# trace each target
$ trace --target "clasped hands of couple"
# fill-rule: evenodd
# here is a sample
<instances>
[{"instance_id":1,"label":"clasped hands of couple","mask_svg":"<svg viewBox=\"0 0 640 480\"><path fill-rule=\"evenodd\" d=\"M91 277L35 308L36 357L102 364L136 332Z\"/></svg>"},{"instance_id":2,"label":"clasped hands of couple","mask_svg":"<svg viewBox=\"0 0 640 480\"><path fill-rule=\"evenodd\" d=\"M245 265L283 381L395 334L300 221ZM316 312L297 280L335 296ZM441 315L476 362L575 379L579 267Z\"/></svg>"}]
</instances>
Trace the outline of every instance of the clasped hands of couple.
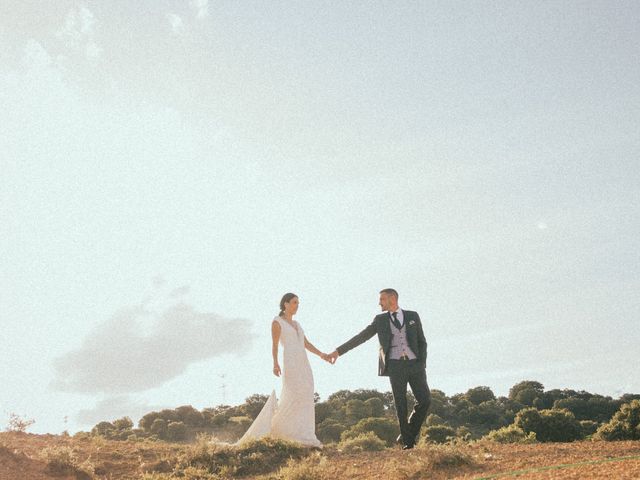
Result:
<instances>
[{"instance_id":1,"label":"clasped hands of couple","mask_svg":"<svg viewBox=\"0 0 640 480\"><path fill-rule=\"evenodd\" d=\"M318 354L321 359L333 365L336 361L340 354L336 351L329 354L322 352ZM282 372L279 364L275 364L273 369L273 373L279 378Z\"/></svg>"},{"instance_id":2,"label":"clasped hands of couple","mask_svg":"<svg viewBox=\"0 0 640 480\"><path fill-rule=\"evenodd\" d=\"M339 357L339 353L337 351L333 351L333 352L329 354L325 353L321 353L319 357L333 365Z\"/></svg>"}]
</instances>

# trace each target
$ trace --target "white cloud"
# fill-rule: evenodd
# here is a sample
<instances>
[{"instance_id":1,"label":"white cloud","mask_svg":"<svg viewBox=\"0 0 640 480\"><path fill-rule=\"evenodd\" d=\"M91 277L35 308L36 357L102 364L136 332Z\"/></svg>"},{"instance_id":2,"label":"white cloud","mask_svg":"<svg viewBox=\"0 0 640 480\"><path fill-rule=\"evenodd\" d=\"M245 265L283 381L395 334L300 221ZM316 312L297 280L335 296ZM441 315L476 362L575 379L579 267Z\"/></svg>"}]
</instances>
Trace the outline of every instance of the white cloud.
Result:
<instances>
[{"instance_id":1,"label":"white cloud","mask_svg":"<svg viewBox=\"0 0 640 480\"><path fill-rule=\"evenodd\" d=\"M181 34L184 29L184 23L181 17L175 14L171 13L166 13L166 17L169 23L174 34Z\"/></svg>"},{"instance_id":2,"label":"white cloud","mask_svg":"<svg viewBox=\"0 0 640 480\"><path fill-rule=\"evenodd\" d=\"M239 354L249 349L253 339L249 320L225 318L215 314L198 312L188 305L181 303L170 306L159 314L145 307L137 306L123 309L97 327L84 341L81 347L55 360L56 377L51 386L61 391L116 394L142 391L159 386L183 373L190 364L229 353Z\"/></svg>"},{"instance_id":3,"label":"white cloud","mask_svg":"<svg viewBox=\"0 0 640 480\"><path fill-rule=\"evenodd\" d=\"M27 43L24 49L24 53L22 60L23 65L29 68L34 68L39 69L48 67L51 65L52 61L51 57L41 44L34 39L30 39Z\"/></svg>"},{"instance_id":4,"label":"white cloud","mask_svg":"<svg viewBox=\"0 0 640 480\"><path fill-rule=\"evenodd\" d=\"M191 8L195 11L196 17L200 19L207 17L209 13L209 0L191 0L190 3Z\"/></svg>"},{"instance_id":5,"label":"white cloud","mask_svg":"<svg viewBox=\"0 0 640 480\"><path fill-rule=\"evenodd\" d=\"M89 58L96 58L100 56L102 50L94 40L94 36L96 20L94 15L85 5L71 10L66 16L64 24L61 29L57 31L57 36L65 41L68 47L83 53Z\"/></svg>"},{"instance_id":6,"label":"white cloud","mask_svg":"<svg viewBox=\"0 0 640 480\"><path fill-rule=\"evenodd\" d=\"M186 295L190 292L190 288L188 285L184 285L173 290L170 294L171 297L178 297Z\"/></svg>"},{"instance_id":7,"label":"white cloud","mask_svg":"<svg viewBox=\"0 0 640 480\"><path fill-rule=\"evenodd\" d=\"M137 420L149 412L160 410L164 407L156 406L152 406L144 402L141 402L127 395L119 395L117 396L110 396L98 401L94 408L80 410L76 416L77 421L82 425L88 425L92 426L102 421L111 421L126 416L130 417L137 425Z\"/></svg>"},{"instance_id":8,"label":"white cloud","mask_svg":"<svg viewBox=\"0 0 640 480\"><path fill-rule=\"evenodd\" d=\"M93 41L89 41L86 45L85 48L86 56L90 58L98 58L103 50Z\"/></svg>"}]
</instances>

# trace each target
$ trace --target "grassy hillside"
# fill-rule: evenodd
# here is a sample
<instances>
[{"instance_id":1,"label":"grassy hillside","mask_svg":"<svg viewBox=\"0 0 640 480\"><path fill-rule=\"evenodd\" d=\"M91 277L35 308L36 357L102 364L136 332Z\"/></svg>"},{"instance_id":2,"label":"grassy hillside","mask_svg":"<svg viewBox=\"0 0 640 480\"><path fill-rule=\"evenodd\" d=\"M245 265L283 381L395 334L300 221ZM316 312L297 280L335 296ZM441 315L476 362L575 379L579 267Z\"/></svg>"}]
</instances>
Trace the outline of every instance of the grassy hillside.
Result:
<instances>
[{"instance_id":1,"label":"grassy hillside","mask_svg":"<svg viewBox=\"0 0 640 480\"><path fill-rule=\"evenodd\" d=\"M568 479L601 478L631 479L640 478L640 441L605 442L601 441L562 443L504 444L482 441L442 445L424 444L409 452L394 447L372 452L347 452L345 448L334 445L321 451L305 449L287 442L264 440L239 448L212 444L203 438L194 444L142 441L112 441L97 437L88 438L6 432L0 434L0 480L104 479L115 480L165 480L181 478L187 480L215 480L225 478L251 478L269 480L337 479L390 480L430 478L435 479L485 479L518 477L527 479L548 478Z\"/></svg>"}]
</instances>

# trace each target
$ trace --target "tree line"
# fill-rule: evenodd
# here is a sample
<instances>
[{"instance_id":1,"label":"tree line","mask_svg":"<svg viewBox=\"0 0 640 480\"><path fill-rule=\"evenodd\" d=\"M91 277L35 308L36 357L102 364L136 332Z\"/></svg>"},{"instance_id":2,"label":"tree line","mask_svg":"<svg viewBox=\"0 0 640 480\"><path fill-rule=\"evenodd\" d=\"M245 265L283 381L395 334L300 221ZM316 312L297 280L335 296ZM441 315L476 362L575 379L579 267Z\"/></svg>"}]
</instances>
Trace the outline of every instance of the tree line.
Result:
<instances>
[{"instance_id":1,"label":"tree line","mask_svg":"<svg viewBox=\"0 0 640 480\"><path fill-rule=\"evenodd\" d=\"M617 398L568 389L545 390L541 382L526 380L512 386L507 397L496 396L488 386L481 386L450 396L437 389L431 390L431 407L422 433L429 442L445 442L453 439L474 440L484 437L501 442L564 442L590 438L605 440L640 439L640 394L625 394ZM239 439L260 412L269 396L254 393L241 406L220 405L200 410L188 405L172 409L149 412L140 419L136 428L128 416L111 422L103 421L94 426L89 435L121 440L136 440L191 441L199 434L210 434L223 441L232 442ZM372 432L389 446L393 444L398 432L392 393L358 388L354 391L342 390L331 394L324 402L315 394L316 434L323 443L344 441L362 434ZM409 407L415 400L409 395Z\"/></svg>"}]
</instances>

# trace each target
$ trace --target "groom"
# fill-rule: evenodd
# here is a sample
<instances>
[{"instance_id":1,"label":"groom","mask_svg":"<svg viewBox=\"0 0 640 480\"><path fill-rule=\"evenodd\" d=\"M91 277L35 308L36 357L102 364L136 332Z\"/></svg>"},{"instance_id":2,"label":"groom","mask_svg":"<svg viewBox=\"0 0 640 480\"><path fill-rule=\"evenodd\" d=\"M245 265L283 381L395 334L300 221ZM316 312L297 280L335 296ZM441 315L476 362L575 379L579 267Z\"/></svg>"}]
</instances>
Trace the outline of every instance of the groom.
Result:
<instances>
[{"instance_id":1,"label":"groom","mask_svg":"<svg viewBox=\"0 0 640 480\"><path fill-rule=\"evenodd\" d=\"M426 375L427 344L419 316L416 312L400 309L398 305L398 292L393 289L385 289L380 292L379 304L384 313L377 315L371 324L351 339L339 347L328 356L332 364L340 356L370 339L377 333L380 345L378 375L389 376L401 433L397 440L403 442L403 449L410 449L414 447L431 401ZM411 387L416 400L411 416L407 419L407 384Z\"/></svg>"}]
</instances>

